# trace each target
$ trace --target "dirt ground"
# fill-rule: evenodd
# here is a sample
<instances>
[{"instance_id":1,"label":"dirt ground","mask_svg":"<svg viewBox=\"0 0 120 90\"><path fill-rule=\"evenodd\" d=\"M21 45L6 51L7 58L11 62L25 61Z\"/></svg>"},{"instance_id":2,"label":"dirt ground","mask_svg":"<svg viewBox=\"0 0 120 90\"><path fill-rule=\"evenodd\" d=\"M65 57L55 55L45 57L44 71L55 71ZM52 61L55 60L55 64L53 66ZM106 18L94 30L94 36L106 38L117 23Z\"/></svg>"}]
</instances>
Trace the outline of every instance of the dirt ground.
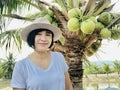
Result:
<instances>
[{"instance_id":1,"label":"dirt ground","mask_svg":"<svg viewBox=\"0 0 120 90\"><path fill-rule=\"evenodd\" d=\"M100 74L94 75L96 74L91 74L86 76L85 74L83 77L83 82L89 82L87 81L94 82L117 82L118 81L119 83L120 79L120 78L117 73L112 73L114 74L107 74L109 75L105 74Z\"/></svg>"}]
</instances>

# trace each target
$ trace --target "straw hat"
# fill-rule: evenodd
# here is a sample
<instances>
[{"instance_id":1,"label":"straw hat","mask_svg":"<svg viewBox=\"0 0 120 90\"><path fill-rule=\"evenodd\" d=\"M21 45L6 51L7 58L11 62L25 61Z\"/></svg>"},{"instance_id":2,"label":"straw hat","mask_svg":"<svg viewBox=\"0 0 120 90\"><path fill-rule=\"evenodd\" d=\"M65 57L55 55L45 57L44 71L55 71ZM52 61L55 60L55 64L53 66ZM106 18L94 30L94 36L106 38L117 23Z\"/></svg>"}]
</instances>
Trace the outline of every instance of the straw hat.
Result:
<instances>
[{"instance_id":1,"label":"straw hat","mask_svg":"<svg viewBox=\"0 0 120 90\"><path fill-rule=\"evenodd\" d=\"M33 23L24 28L23 29L21 35L23 40L26 41L27 41L27 38L30 32L36 29L47 29L53 32L54 36L54 41L58 40L60 37L62 33L61 33L60 29L50 24L50 22L45 18L41 17L41 18L34 20Z\"/></svg>"}]
</instances>

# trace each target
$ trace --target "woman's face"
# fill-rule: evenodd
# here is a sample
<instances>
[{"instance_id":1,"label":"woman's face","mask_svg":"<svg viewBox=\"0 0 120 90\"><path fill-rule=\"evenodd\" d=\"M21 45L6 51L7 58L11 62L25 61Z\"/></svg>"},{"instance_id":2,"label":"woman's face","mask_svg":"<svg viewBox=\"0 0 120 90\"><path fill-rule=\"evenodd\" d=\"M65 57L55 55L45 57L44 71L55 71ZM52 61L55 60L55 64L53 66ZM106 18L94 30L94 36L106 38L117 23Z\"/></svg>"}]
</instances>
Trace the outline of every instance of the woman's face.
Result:
<instances>
[{"instance_id":1,"label":"woman's face","mask_svg":"<svg viewBox=\"0 0 120 90\"><path fill-rule=\"evenodd\" d=\"M35 46L35 50L40 51L44 51L48 50L49 46L51 45L52 39L52 33L51 33L48 31L40 31L42 32L38 32L38 33L35 37L35 44L34 44Z\"/></svg>"}]
</instances>

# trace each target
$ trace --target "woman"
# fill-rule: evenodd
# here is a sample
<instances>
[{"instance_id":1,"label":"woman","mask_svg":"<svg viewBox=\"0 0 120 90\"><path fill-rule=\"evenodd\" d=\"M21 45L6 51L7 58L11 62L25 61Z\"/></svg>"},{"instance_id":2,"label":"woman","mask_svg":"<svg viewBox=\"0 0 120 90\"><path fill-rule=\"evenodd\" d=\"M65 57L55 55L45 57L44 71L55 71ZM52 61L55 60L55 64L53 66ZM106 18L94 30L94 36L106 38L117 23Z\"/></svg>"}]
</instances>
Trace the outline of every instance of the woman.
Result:
<instances>
[{"instance_id":1,"label":"woman","mask_svg":"<svg viewBox=\"0 0 120 90\"><path fill-rule=\"evenodd\" d=\"M23 30L21 35L23 40L27 42L29 46L33 48L34 50L31 54L16 63L14 69L11 82L11 86L13 89L14 90L73 90L71 82L69 76L68 71L68 67L63 56L60 52L54 52L50 51L50 49L52 46L54 41L58 40L61 35L61 34L60 30L56 27L52 26L49 22L49 21L44 18L39 18L41 19L36 20L31 24L25 28Z\"/></svg>"}]
</instances>

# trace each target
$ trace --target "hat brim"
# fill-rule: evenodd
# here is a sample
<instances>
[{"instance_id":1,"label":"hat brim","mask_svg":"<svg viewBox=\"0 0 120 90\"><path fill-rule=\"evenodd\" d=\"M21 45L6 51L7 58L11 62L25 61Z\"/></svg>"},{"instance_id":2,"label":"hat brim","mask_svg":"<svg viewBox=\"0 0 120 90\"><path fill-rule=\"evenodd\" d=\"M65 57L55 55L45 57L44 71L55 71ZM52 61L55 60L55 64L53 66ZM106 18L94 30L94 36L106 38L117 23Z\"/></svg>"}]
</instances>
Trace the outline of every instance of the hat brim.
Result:
<instances>
[{"instance_id":1,"label":"hat brim","mask_svg":"<svg viewBox=\"0 0 120 90\"><path fill-rule=\"evenodd\" d=\"M54 41L57 41L60 37L62 34L59 28L56 27L52 25L44 23L34 23L36 24L32 24L24 28L21 34L23 40L26 41L27 41L27 38L30 32L36 29L47 29L53 32L54 36Z\"/></svg>"}]
</instances>

